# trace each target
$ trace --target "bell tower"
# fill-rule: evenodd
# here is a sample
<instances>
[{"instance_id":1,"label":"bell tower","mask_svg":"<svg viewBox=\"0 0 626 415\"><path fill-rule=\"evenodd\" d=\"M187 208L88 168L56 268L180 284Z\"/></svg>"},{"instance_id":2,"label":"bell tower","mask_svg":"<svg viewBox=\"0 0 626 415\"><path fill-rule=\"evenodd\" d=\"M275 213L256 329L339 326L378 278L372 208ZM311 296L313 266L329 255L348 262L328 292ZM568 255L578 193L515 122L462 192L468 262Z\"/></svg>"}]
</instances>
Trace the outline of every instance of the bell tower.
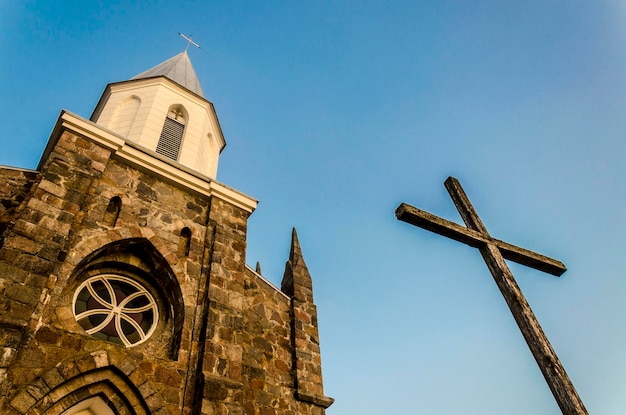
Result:
<instances>
[{"instance_id":1,"label":"bell tower","mask_svg":"<svg viewBox=\"0 0 626 415\"><path fill-rule=\"evenodd\" d=\"M128 143L154 152L165 159L170 160L212 179L216 178L219 155L226 145L213 104L206 99L186 50L148 70L139 74L127 81L112 83L107 86L90 119L97 124L122 136Z\"/></svg>"}]
</instances>

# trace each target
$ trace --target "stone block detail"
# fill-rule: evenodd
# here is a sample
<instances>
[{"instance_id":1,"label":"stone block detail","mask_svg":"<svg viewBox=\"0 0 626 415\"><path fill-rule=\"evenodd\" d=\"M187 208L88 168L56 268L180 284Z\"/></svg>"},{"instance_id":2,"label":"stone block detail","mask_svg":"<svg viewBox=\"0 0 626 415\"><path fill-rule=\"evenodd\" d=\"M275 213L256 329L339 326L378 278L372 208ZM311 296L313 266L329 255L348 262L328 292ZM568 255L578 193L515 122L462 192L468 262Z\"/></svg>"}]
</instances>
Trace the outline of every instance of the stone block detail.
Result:
<instances>
[{"instance_id":1,"label":"stone block detail","mask_svg":"<svg viewBox=\"0 0 626 415\"><path fill-rule=\"evenodd\" d=\"M7 231L10 231L10 227L13 221L18 214L21 207L27 199L30 194L30 189L40 178L39 172L4 167L0 167L0 247Z\"/></svg>"},{"instance_id":2,"label":"stone block detail","mask_svg":"<svg viewBox=\"0 0 626 415\"><path fill-rule=\"evenodd\" d=\"M247 223L250 211L223 196L201 194L182 184L158 175L146 167L125 162L113 149L80 130L63 124L48 145L38 172L0 167L0 414L59 414L91 396L105 396L107 405L120 414L322 415L333 400L323 395L317 320L311 282L295 234L282 292L245 264ZM128 348L114 341L114 325L91 334L74 317L76 291L87 278L103 274L112 274L139 282L154 296L159 312L154 333L147 340ZM98 295L117 299L118 292L99 289ZM110 205L115 206L115 217L111 219Z\"/></svg>"}]
</instances>

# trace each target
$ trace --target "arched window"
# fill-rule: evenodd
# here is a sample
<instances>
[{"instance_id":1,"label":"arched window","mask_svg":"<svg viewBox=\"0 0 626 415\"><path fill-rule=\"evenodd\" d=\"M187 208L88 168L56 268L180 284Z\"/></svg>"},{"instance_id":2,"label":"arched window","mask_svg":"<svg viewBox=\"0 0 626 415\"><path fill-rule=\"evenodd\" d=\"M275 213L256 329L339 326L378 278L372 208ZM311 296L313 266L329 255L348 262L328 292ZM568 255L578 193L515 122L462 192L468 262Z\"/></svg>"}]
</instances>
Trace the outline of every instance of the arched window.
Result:
<instances>
[{"instance_id":1,"label":"arched window","mask_svg":"<svg viewBox=\"0 0 626 415\"><path fill-rule=\"evenodd\" d=\"M171 106L165 119L162 131L157 145L156 152L173 160L178 160L182 143L185 127L187 120L186 112L182 106L178 105Z\"/></svg>"},{"instance_id":2,"label":"arched window","mask_svg":"<svg viewBox=\"0 0 626 415\"><path fill-rule=\"evenodd\" d=\"M181 237L179 241L179 247L178 251L179 255L184 256L188 256L190 248L191 238L191 232L190 228L186 227L181 230Z\"/></svg>"},{"instance_id":3,"label":"arched window","mask_svg":"<svg viewBox=\"0 0 626 415\"><path fill-rule=\"evenodd\" d=\"M89 278L81 284L75 293L74 302L74 312L76 319L86 332L94 337L129 347L142 343L150 337L155 330L158 320L158 307L156 301L150 292L140 284L132 279L113 274L103 274Z\"/></svg>"},{"instance_id":4,"label":"arched window","mask_svg":"<svg viewBox=\"0 0 626 415\"><path fill-rule=\"evenodd\" d=\"M136 96L130 96L118 105L108 124L108 128L124 137L128 137L129 133L141 104L141 99Z\"/></svg>"},{"instance_id":5,"label":"arched window","mask_svg":"<svg viewBox=\"0 0 626 415\"><path fill-rule=\"evenodd\" d=\"M118 218L121 208L122 203L120 196L115 196L111 198L104 215L104 220L103 220L106 225L114 227Z\"/></svg>"},{"instance_id":6,"label":"arched window","mask_svg":"<svg viewBox=\"0 0 626 415\"><path fill-rule=\"evenodd\" d=\"M175 274L167 261L154 246L151 242L144 238L130 238L109 243L83 258L73 271L73 282L67 286L72 294L71 308L78 327L94 338L127 347L142 347L143 342L150 343L151 353L176 360L181 341L184 316L184 306L181 289Z\"/></svg>"}]
</instances>

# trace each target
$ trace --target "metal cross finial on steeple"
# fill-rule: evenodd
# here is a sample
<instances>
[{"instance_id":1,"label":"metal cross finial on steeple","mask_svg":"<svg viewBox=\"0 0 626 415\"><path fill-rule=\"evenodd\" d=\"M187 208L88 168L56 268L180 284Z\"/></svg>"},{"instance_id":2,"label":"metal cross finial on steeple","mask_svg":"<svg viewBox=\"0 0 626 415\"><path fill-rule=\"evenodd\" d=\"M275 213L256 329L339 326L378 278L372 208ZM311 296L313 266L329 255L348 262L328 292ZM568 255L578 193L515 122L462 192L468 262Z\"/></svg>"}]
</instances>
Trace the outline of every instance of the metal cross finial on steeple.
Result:
<instances>
[{"instance_id":1,"label":"metal cross finial on steeple","mask_svg":"<svg viewBox=\"0 0 626 415\"><path fill-rule=\"evenodd\" d=\"M191 35L188 37L179 32L178 34L188 42L184 52L188 52L187 51L190 45L191 44L198 48L200 48L200 47L197 43L193 42L192 38L193 36Z\"/></svg>"}]
</instances>

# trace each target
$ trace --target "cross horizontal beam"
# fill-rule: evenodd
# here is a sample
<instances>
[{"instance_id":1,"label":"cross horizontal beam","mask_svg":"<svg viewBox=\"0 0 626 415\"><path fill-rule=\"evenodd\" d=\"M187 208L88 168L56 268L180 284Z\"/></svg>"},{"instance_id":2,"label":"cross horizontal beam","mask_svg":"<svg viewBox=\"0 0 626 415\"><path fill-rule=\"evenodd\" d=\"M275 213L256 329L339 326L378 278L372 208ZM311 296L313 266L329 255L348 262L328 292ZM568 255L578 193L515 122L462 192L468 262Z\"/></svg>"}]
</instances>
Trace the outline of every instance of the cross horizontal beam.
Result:
<instances>
[{"instance_id":1,"label":"cross horizontal beam","mask_svg":"<svg viewBox=\"0 0 626 415\"><path fill-rule=\"evenodd\" d=\"M186 48L185 47L185 52L187 51L190 45L194 45L196 47L200 49L201 48L200 45L199 45L192 40L193 35L192 37L191 35L188 37L183 34L179 32L178 34L188 42Z\"/></svg>"},{"instance_id":2,"label":"cross horizontal beam","mask_svg":"<svg viewBox=\"0 0 626 415\"><path fill-rule=\"evenodd\" d=\"M566 270L565 265L559 261L534 252L508 243L486 235L482 233L421 210L410 205L403 203L398 206L395 212L397 219L455 240L476 248L482 247L489 243L496 245L504 258L556 276L562 275Z\"/></svg>"}]
</instances>

